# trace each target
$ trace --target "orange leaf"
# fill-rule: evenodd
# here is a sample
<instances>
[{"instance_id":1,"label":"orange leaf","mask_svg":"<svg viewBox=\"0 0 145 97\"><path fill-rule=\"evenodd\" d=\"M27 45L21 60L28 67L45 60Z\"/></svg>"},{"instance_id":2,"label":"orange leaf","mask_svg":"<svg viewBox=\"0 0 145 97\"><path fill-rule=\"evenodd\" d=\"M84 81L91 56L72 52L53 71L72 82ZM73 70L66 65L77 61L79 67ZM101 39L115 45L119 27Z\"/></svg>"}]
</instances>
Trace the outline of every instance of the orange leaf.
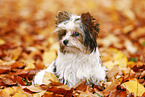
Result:
<instances>
[{"instance_id":1,"label":"orange leaf","mask_svg":"<svg viewBox=\"0 0 145 97\"><path fill-rule=\"evenodd\" d=\"M0 74L5 73L7 73L11 71L11 66L4 65L0 65Z\"/></svg>"}]
</instances>

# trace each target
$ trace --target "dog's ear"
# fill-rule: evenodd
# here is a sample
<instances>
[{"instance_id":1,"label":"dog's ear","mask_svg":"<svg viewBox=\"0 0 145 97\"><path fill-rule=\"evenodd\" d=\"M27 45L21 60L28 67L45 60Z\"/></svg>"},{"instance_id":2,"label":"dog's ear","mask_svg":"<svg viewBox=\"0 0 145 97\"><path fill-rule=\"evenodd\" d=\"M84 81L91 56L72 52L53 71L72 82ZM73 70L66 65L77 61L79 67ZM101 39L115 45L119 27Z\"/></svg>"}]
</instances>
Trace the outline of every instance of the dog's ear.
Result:
<instances>
[{"instance_id":1,"label":"dog's ear","mask_svg":"<svg viewBox=\"0 0 145 97\"><path fill-rule=\"evenodd\" d=\"M91 16L89 12L85 13L82 13L81 17L82 21L82 22L84 25L84 31L86 35L85 38L84 42L86 46L89 46L92 52L95 48L96 49L97 44L96 39L97 35L98 37L99 29L99 25L96 21L96 19Z\"/></svg>"},{"instance_id":2,"label":"dog's ear","mask_svg":"<svg viewBox=\"0 0 145 97\"><path fill-rule=\"evenodd\" d=\"M56 24L58 24L62 22L70 19L70 18L69 14L65 11L64 12L60 11L59 11L56 17Z\"/></svg>"}]
</instances>

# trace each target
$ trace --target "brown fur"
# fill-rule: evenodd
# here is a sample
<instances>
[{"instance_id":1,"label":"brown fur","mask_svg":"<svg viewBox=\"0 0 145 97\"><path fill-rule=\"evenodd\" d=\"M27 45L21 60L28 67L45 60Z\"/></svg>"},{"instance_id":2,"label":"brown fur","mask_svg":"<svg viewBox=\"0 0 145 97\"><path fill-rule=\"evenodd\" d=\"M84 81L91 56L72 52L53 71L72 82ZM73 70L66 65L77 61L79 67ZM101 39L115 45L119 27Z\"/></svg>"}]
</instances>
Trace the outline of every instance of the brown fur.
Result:
<instances>
[{"instance_id":1,"label":"brown fur","mask_svg":"<svg viewBox=\"0 0 145 97\"><path fill-rule=\"evenodd\" d=\"M69 14L65 11L63 12L59 11L56 17L56 23L57 25L62 22L66 20L69 20L70 18Z\"/></svg>"}]
</instances>

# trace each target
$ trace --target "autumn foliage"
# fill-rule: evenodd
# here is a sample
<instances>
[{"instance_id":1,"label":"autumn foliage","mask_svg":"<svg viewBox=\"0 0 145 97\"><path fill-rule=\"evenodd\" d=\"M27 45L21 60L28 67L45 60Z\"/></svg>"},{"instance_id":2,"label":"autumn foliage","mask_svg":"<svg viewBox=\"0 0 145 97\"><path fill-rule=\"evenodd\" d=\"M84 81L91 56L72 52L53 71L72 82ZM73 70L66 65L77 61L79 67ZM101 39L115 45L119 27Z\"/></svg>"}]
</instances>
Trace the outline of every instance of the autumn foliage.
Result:
<instances>
[{"instance_id":1,"label":"autumn foliage","mask_svg":"<svg viewBox=\"0 0 145 97\"><path fill-rule=\"evenodd\" d=\"M61 97L65 96L67 97L76 96L85 97L83 96L92 97L99 97L103 96L110 97L124 97L145 96L145 21L145 0L85 0L81 1L77 0L15 0L0 0L0 96L5 97L42 97L55 97L53 96ZM97 43L101 56L102 64L108 69L107 73L106 82L103 82L99 85L85 85L85 80L80 81L77 85L73 86L71 89L66 85L59 82L56 76L48 72L47 71L44 77L45 85L32 85L32 80L35 74L39 71L48 67L51 62L57 57L58 46L57 37L57 33L52 33L55 29L55 17L58 11L63 11L67 11L70 13L79 15L85 12L90 12L96 19L100 25L100 31L99 36L97 39Z\"/></svg>"}]
</instances>

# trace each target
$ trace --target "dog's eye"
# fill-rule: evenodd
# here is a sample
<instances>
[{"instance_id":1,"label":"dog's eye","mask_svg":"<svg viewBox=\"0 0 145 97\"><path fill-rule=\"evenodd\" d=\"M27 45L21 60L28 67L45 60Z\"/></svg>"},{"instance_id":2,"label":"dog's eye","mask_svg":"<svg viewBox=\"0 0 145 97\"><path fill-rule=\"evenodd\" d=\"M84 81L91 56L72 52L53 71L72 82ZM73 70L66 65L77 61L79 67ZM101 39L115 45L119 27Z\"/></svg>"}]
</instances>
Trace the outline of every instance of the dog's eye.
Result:
<instances>
[{"instance_id":1,"label":"dog's eye","mask_svg":"<svg viewBox=\"0 0 145 97\"><path fill-rule=\"evenodd\" d=\"M79 33L78 32L74 32L72 36L79 36Z\"/></svg>"}]
</instances>

